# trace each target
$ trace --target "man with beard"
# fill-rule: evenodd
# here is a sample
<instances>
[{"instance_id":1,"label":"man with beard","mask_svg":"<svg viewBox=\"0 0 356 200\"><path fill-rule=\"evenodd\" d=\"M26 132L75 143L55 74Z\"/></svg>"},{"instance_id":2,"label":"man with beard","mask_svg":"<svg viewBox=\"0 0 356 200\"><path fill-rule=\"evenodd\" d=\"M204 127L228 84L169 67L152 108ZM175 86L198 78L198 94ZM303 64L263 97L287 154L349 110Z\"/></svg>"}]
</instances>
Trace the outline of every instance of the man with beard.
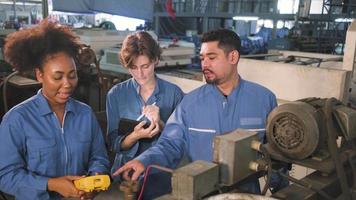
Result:
<instances>
[{"instance_id":1,"label":"man with beard","mask_svg":"<svg viewBox=\"0 0 356 200\"><path fill-rule=\"evenodd\" d=\"M238 73L237 66L240 56L239 50L241 46L239 37L235 32L225 29L220 29L205 33L202 38L202 44L200 54L202 69L207 83L186 95L168 120L160 138L157 143L145 152L116 171L113 176L123 173L124 178L129 179L128 174L132 174L131 179L135 181L148 165L155 164L171 168L175 168L185 153L191 161L200 160L212 161L213 157L213 151L212 144L215 136L230 132L238 128L247 129L259 130L259 136L262 142L265 135L265 126L267 117L270 112L277 104L275 95L267 89L257 84L244 80ZM257 178L239 187L240 191L252 193L261 193Z\"/></svg>"}]
</instances>

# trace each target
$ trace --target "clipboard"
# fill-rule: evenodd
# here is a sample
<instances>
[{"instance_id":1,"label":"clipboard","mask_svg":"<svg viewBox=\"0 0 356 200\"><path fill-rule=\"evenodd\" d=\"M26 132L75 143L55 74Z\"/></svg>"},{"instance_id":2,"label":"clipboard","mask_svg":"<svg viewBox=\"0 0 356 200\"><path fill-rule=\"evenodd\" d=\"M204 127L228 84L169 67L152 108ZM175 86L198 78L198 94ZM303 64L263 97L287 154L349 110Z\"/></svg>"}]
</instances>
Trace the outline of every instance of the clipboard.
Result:
<instances>
[{"instance_id":1,"label":"clipboard","mask_svg":"<svg viewBox=\"0 0 356 200\"><path fill-rule=\"evenodd\" d=\"M138 121L126 118L121 118L118 125L118 130L119 134L124 135L130 134L134 129L141 121ZM142 127L144 128L148 128L150 124L151 123L146 122L146 124Z\"/></svg>"},{"instance_id":2,"label":"clipboard","mask_svg":"<svg viewBox=\"0 0 356 200\"><path fill-rule=\"evenodd\" d=\"M118 129L118 134L121 135L125 136L131 133L134 129L141 121L134 120L126 118L121 118L119 122ZM142 143L150 143L158 137L160 136L160 133L159 133L151 138L143 138L139 140ZM145 122L147 123L142 127L146 129L147 128L151 125L150 124L149 122Z\"/></svg>"}]
</instances>

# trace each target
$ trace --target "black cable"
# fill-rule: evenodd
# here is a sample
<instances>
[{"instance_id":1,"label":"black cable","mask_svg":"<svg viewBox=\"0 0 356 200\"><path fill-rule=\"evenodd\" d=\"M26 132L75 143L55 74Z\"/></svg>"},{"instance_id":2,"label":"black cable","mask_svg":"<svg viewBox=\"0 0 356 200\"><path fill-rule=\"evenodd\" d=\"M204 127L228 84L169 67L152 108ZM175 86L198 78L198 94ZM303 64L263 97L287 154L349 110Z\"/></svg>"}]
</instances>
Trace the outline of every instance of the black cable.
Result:
<instances>
[{"instance_id":1,"label":"black cable","mask_svg":"<svg viewBox=\"0 0 356 200\"><path fill-rule=\"evenodd\" d=\"M14 71L14 72L7 76L3 81L3 98L4 112L6 113L8 111L7 96L7 84L8 82L11 78L19 73L18 71Z\"/></svg>"},{"instance_id":2,"label":"black cable","mask_svg":"<svg viewBox=\"0 0 356 200\"><path fill-rule=\"evenodd\" d=\"M270 182L272 174L272 162L271 158L266 149L262 144L260 147L261 152L263 155L267 160L267 177L265 185L261 193L263 195L265 195L270 185Z\"/></svg>"}]
</instances>

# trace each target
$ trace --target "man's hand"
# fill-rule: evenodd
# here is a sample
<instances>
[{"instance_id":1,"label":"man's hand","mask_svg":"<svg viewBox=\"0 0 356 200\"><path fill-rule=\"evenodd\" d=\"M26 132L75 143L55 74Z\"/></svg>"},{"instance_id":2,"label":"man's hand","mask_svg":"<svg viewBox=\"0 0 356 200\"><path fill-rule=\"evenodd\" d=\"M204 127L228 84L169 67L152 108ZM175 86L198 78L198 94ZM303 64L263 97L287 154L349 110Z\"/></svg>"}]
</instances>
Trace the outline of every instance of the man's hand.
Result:
<instances>
[{"instance_id":1,"label":"man's hand","mask_svg":"<svg viewBox=\"0 0 356 200\"><path fill-rule=\"evenodd\" d=\"M73 181L82 178L81 176L65 176L61 177L53 178L48 179L48 191L54 191L62 195L62 196L67 198L70 197L78 198L82 196L85 193L82 191L80 191L75 188Z\"/></svg>"},{"instance_id":2,"label":"man's hand","mask_svg":"<svg viewBox=\"0 0 356 200\"><path fill-rule=\"evenodd\" d=\"M115 172L114 171L113 176L117 176L122 173L125 180L137 180L140 175L144 172L145 168L143 164L140 161L136 160L132 160L128 162L125 165L120 168ZM128 175L130 174L132 173L131 179Z\"/></svg>"}]
</instances>

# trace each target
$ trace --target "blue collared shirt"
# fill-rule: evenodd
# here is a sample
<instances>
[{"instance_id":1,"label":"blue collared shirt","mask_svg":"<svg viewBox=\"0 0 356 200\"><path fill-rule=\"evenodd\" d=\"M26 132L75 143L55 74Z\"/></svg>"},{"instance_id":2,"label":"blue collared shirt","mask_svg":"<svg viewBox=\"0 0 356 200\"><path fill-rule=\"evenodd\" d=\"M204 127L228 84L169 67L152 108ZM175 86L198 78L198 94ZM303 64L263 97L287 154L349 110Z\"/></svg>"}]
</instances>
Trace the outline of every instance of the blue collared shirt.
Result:
<instances>
[{"instance_id":1,"label":"blue collared shirt","mask_svg":"<svg viewBox=\"0 0 356 200\"><path fill-rule=\"evenodd\" d=\"M56 116L49 106L48 102L40 90L38 94L12 108L4 117L0 127L0 190L16 196L16 199L52 199L58 197L58 194L47 191L47 183L49 178L59 177L69 175L84 175L97 172L100 173L108 173L109 163L101 130L97 121L90 107L71 98L68 101L65 106L65 110L64 123L62 128Z\"/></svg>"},{"instance_id":2,"label":"blue collared shirt","mask_svg":"<svg viewBox=\"0 0 356 200\"><path fill-rule=\"evenodd\" d=\"M258 130L261 141L265 134L265 126L268 115L273 108L277 106L276 97L271 91L257 84L241 79L240 84L226 97L222 94L214 84L207 84L193 91L185 96L167 122L164 131L156 144L145 152L136 158L142 162L146 167L151 164L156 164L172 168L175 168L185 153L191 161L200 160L212 161L213 155L213 150L212 146L214 137L234 130L238 128Z\"/></svg>"},{"instance_id":3,"label":"blue collared shirt","mask_svg":"<svg viewBox=\"0 0 356 200\"><path fill-rule=\"evenodd\" d=\"M107 128L108 132L108 142L111 150L117 154L113 167L114 170L121 166L123 163L117 160L120 154L124 154L131 158L149 148L157 139L154 140L149 144L138 141L133 147L128 150L124 151L120 149L121 143L123 137L122 133L118 133L118 123L121 118L126 118L136 120L141 115L143 106L152 104L156 101L156 106L160 107L160 117L163 122L166 122L173 111L183 98L184 94L178 86L156 77L157 83L153 92L145 103L139 93L140 89L139 84L132 78L116 85L110 90L107 96L107 104L106 106L108 126ZM144 145L143 149L140 145Z\"/></svg>"}]
</instances>

